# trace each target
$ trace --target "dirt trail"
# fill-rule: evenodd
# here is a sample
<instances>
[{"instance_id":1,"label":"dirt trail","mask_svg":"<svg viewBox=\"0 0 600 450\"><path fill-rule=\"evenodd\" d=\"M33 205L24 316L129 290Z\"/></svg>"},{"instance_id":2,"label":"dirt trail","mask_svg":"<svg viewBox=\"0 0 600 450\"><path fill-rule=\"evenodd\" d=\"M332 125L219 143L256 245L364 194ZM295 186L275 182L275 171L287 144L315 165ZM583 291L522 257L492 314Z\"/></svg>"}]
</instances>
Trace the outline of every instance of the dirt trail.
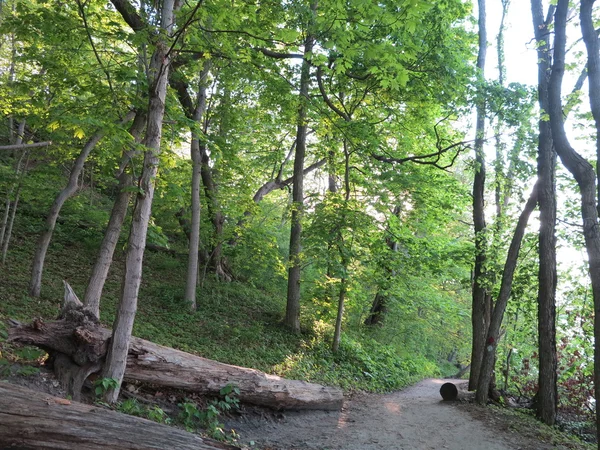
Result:
<instances>
[{"instance_id":1,"label":"dirt trail","mask_svg":"<svg viewBox=\"0 0 600 450\"><path fill-rule=\"evenodd\" d=\"M531 442L509 431L478 420L458 402L443 402L439 393L440 385L449 381L464 389L464 380L446 380L428 379L402 391L384 395L360 394L346 401L342 412L287 412L276 418L258 414L245 415L239 421L227 423L240 435L240 443L251 448L275 450L390 450L402 449L411 450L439 449L462 450L488 450L535 449L552 448L539 442Z\"/></svg>"}]
</instances>

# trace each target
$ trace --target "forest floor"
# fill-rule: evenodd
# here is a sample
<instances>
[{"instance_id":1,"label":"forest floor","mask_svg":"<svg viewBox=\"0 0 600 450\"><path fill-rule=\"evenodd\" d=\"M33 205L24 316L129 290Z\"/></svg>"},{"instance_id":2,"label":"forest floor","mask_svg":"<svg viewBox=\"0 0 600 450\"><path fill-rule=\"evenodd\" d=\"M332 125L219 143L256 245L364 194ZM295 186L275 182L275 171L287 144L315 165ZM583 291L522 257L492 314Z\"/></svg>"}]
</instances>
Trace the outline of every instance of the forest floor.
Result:
<instances>
[{"instance_id":1,"label":"forest floor","mask_svg":"<svg viewBox=\"0 0 600 450\"><path fill-rule=\"evenodd\" d=\"M341 412L308 411L302 412L286 412L275 415L249 411L234 420L230 420L225 424L237 432L240 444L253 448L265 450L433 450L508 450L512 449L535 450L562 448L591 448L583 444L561 443L554 440L552 433L542 432L542 427L536 425L532 418L519 414L509 414L498 408L482 408L469 402L470 393L465 392L466 382L462 380L428 379L404 390L387 394L356 394L347 400ZM442 401L439 391L442 384L449 381L455 383L459 389L459 400L450 402Z\"/></svg>"}]
</instances>

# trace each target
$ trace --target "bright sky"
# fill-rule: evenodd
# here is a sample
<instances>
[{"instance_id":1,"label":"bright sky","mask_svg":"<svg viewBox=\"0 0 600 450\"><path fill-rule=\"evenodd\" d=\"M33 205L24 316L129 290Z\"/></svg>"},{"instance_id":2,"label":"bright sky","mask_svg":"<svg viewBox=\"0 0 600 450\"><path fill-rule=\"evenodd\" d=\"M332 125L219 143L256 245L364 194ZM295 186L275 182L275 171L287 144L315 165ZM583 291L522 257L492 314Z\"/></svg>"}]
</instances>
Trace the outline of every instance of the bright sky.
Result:
<instances>
[{"instance_id":1,"label":"bright sky","mask_svg":"<svg viewBox=\"0 0 600 450\"><path fill-rule=\"evenodd\" d=\"M533 85L537 84L537 57L533 37L533 29L530 2L526 0L512 0L509 6L508 16L505 20L506 28L504 36L505 40L505 49L507 82L518 82ZM487 58L486 76L497 78L497 55L495 45L501 19L502 9L501 0L487 0L487 31L489 44Z\"/></svg>"},{"instance_id":2,"label":"bright sky","mask_svg":"<svg viewBox=\"0 0 600 450\"><path fill-rule=\"evenodd\" d=\"M537 55L533 38L533 30L530 0L511 0L508 13L505 23L506 27L505 32L506 82L517 82L534 86L537 85ZM496 39L499 29L502 11L501 0L487 0L487 20L488 50L486 64L486 78L491 79L497 79L497 62ZM579 266L583 260L588 260L584 250L577 250L566 247L564 241L559 243L558 262L563 264L563 270L567 267ZM570 136L572 145L580 152L585 153L594 149L592 143L575 139L576 136L581 136L581 131L577 132L568 126L573 120L571 116L571 121L567 121L567 131ZM577 69L574 73L566 72L563 84L563 95L570 92L579 74ZM559 204L564 204L567 196L571 196L578 204L578 197L576 193L559 192ZM537 229L539 223L535 214L530 223L531 228ZM477 17L477 1L473 0L475 17ZM559 173L566 173L559 161ZM579 33L578 27L568 31ZM570 38L571 42L577 38ZM548 6L546 1L545 12ZM561 214L559 210L559 219Z\"/></svg>"}]
</instances>

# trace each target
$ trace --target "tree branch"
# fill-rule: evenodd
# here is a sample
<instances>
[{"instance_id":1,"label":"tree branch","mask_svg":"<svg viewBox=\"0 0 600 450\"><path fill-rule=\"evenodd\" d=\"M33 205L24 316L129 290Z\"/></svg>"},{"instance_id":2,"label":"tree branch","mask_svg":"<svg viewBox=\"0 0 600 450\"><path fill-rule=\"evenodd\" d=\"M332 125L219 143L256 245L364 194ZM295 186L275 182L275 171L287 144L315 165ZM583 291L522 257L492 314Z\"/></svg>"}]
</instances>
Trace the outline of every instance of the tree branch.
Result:
<instances>
[{"instance_id":1,"label":"tree branch","mask_svg":"<svg viewBox=\"0 0 600 450\"><path fill-rule=\"evenodd\" d=\"M52 141L44 141L46 142L42 142L27 144L17 144L2 146L0 146L0 151L5 150L17 150L34 148L39 147L45 147L51 145L52 145Z\"/></svg>"},{"instance_id":2,"label":"tree branch","mask_svg":"<svg viewBox=\"0 0 600 450\"><path fill-rule=\"evenodd\" d=\"M139 15L137 12L135 7L127 0L110 0L113 5L121 15L127 24L136 32L143 30L147 25Z\"/></svg>"}]
</instances>

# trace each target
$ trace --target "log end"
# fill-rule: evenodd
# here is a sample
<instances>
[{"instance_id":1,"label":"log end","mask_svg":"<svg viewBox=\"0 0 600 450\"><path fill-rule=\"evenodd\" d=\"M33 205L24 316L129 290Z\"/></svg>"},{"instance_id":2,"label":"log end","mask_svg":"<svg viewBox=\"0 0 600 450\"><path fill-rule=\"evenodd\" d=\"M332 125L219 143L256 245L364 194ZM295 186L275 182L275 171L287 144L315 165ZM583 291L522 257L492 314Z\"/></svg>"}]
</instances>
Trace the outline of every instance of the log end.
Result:
<instances>
[{"instance_id":1,"label":"log end","mask_svg":"<svg viewBox=\"0 0 600 450\"><path fill-rule=\"evenodd\" d=\"M452 383L447 382L443 384L440 389L440 393L444 401L453 401L457 399L458 395L458 390L456 386Z\"/></svg>"}]
</instances>

